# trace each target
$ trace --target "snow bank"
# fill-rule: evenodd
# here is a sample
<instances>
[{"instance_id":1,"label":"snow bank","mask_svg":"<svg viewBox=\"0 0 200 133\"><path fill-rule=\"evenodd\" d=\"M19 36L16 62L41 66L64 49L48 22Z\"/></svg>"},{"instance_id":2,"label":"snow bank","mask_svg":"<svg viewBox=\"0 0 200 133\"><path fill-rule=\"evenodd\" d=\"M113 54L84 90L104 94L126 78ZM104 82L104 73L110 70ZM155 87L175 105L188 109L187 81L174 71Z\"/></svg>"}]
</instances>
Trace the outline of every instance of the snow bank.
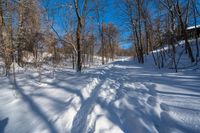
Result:
<instances>
[{"instance_id":1,"label":"snow bank","mask_svg":"<svg viewBox=\"0 0 200 133\"><path fill-rule=\"evenodd\" d=\"M25 70L23 68L19 66L16 62L13 62L10 66L10 71L11 73L15 72L17 73L21 73Z\"/></svg>"},{"instance_id":2,"label":"snow bank","mask_svg":"<svg viewBox=\"0 0 200 133\"><path fill-rule=\"evenodd\" d=\"M95 87L99 82L100 81L96 78L93 78L95 79L91 79L93 80L85 86L87 87L84 87L81 91L82 94L84 99L86 99L90 97L92 92Z\"/></svg>"}]
</instances>

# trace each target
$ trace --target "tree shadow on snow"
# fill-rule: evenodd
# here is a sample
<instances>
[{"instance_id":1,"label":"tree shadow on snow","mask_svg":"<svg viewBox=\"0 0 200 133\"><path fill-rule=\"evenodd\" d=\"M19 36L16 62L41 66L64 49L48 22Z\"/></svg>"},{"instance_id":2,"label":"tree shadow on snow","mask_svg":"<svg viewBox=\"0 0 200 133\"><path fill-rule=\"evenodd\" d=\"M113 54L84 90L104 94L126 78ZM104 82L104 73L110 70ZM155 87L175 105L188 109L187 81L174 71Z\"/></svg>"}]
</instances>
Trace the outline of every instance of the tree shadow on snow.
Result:
<instances>
[{"instance_id":1,"label":"tree shadow on snow","mask_svg":"<svg viewBox=\"0 0 200 133\"><path fill-rule=\"evenodd\" d=\"M27 96L20 87L17 83L18 82L14 79L13 81L10 77L9 80L10 78L10 83L14 86L16 91L21 97L23 101L27 103L27 104L35 115L39 117L44 123L47 127L50 133L58 133L57 129L56 128L53 123L51 123L48 119L47 115L45 115L45 114L39 107L31 98L32 97Z\"/></svg>"},{"instance_id":2,"label":"tree shadow on snow","mask_svg":"<svg viewBox=\"0 0 200 133\"><path fill-rule=\"evenodd\" d=\"M87 124L87 118L88 116L92 111L94 107L96 102L97 96L102 85L103 85L104 81L101 80L100 83L97 84L91 93L91 96L84 101L83 101L79 110L74 118L72 127L71 132L74 133L82 133L86 132ZM93 130L95 129L91 129L89 130Z\"/></svg>"},{"instance_id":3,"label":"tree shadow on snow","mask_svg":"<svg viewBox=\"0 0 200 133\"><path fill-rule=\"evenodd\" d=\"M112 68L112 72L109 78L122 85L120 88L116 90L116 94L114 99L107 104L103 99L99 98L96 101L97 104L101 106L101 108L107 111L106 115L108 119L118 126L121 130L127 133L137 132L146 133L157 132L155 131L166 133L170 132L179 131L195 133L199 132L199 131L188 126L182 125L169 114L167 109L163 108L161 103L157 102L158 95L170 96L171 98L184 97L191 97L200 98L200 88L199 90L200 82L196 81L199 80L200 75L196 74L196 76L192 75L188 73L182 73L187 76L180 77L174 76L172 71L171 75L166 72L159 71L154 71L151 69L147 69L139 65L134 65L132 68L130 62L123 62L119 61L112 64L118 65ZM157 84L169 86L179 88L179 90L172 91L173 89L169 88L171 91L159 90L158 91ZM116 101L124 98L127 100L128 105L132 105L133 107L126 106L120 105L117 108L114 104ZM142 85L138 89L136 84L134 88L128 88L123 85L125 83L132 84L137 83ZM193 113L190 111L196 112L200 111L198 109L194 110L187 106L183 108L184 110ZM160 114L156 113L154 109L158 103L161 108ZM178 106L173 107L173 111L177 111L177 108L182 108ZM147 94L147 99L145 100L142 98ZM121 69L120 65L124 66L126 68ZM181 102L174 99L174 102ZM129 65L129 67L125 66Z\"/></svg>"},{"instance_id":4,"label":"tree shadow on snow","mask_svg":"<svg viewBox=\"0 0 200 133\"><path fill-rule=\"evenodd\" d=\"M8 118L4 118L6 119L0 120L0 133L4 133L4 132L9 120Z\"/></svg>"}]
</instances>

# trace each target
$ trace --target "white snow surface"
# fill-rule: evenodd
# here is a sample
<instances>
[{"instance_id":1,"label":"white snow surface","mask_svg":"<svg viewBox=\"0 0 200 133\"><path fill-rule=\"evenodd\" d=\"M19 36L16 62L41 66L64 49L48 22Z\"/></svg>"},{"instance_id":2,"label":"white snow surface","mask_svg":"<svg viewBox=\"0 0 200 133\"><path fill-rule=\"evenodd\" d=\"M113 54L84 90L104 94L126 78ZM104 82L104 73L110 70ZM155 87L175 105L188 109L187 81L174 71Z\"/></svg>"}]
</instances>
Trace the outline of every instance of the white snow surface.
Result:
<instances>
[{"instance_id":1,"label":"white snow surface","mask_svg":"<svg viewBox=\"0 0 200 133\"><path fill-rule=\"evenodd\" d=\"M193 29L195 29L195 26L194 26L187 27L188 30ZM196 25L196 28L199 28L200 26L200 25Z\"/></svg>"},{"instance_id":2,"label":"white snow surface","mask_svg":"<svg viewBox=\"0 0 200 133\"><path fill-rule=\"evenodd\" d=\"M0 77L0 133L88 133L175 133L200 133L200 73L199 69L192 70L190 69L184 69L174 74L174 70L164 69L160 70L152 66L153 63L148 63L144 65L137 64L136 61L129 59L124 59L100 67L85 69L81 74L77 73L70 69L56 69L54 79L49 67L42 70L41 81L39 81L39 74L33 70L26 70L25 72L16 74L16 83L12 76L8 77Z\"/></svg>"}]
</instances>

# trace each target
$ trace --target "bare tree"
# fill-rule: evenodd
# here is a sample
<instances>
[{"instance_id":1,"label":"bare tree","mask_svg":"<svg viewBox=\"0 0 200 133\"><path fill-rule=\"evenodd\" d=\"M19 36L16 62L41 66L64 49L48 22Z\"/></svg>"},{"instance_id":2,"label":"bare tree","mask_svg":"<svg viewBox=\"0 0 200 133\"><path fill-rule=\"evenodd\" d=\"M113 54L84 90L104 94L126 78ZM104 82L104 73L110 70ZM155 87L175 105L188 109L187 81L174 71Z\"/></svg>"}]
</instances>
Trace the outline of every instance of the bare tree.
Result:
<instances>
[{"instance_id":1,"label":"bare tree","mask_svg":"<svg viewBox=\"0 0 200 133\"><path fill-rule=\"evenodd\" d=\"M177 0L176 5L176 7L175 6L174 4L174 8L177 8L176 9L179 21L179 22L181 26L182 33L184 37L185 42L185 46L186 54L188 51L189 57L191 60L191 62L194 62L195 61L193 55L192 50L189 44L187 32L186 29L187 31L187 22L186 24L188 17L187 19L188 15L186 13L186 19L185 23L184 23L181 10L180 7L179 0ZM190 4L189 0L188 1L187 5L188 4L189 5ZM189 6L188 5L187 10L189 10Z\"/></svg>"},{"instance_id":2,"label":"bare tree","mask_svg":"<svg viewBox=\"0 0 200 133\"><path fill-rule=\"evenodd\" d=\"M104 23L105 12L106 4L105 6L105 2L104 0L98 1L100 0L95 0L95 12L98 25L98 31L100 35L101 43L101 47L100 51L102 60L102 64L105 64L105 44L104 40L105 42L104 38L105 34L104 36L105 32L104 34L105 30L104 32L105 28Z\"/></svg>"},{"instance_id":3,"label":"bare tree","mask_svg":"<svg viewBox=\"0 0 200 133\"><path fill-rule=\"evenodd\" d=\"M198 37L197 24L197 15L198 9L197 11L196 3L195 2L197 1L191 0L192 4L192 8L193 16L195 27L195 36L196 50L196 64L198 60L197 59L199 56L199 50Z\"/></svg>"},{"instance_id":4,"label":"bare tree","mask_svg":"<svg viewBox=\"0 0 200 133\"><path fill-rule=\"evenodd\" d=\"M113 61L115 57L114 58L116 51L116 47L118 39L119 32L117 28L111 23L109 23L109 24L105 26L105 33L108 43L107 42L108 46L106 46L106 51L107 57L112 58Z\"/></svg>"},{"instance_id":5,"label":"bare tree","mask_svg":"<svg viewBox=\"0 0 200 133\"><path fill-rule=\"evenodd\" d=\"M85 17L85 13L87 6L88 0L84 0L83 2L84 4L83 9L80 9L79 2L78 0L74 0L75 9L78 22L77 24L76 37L77 43L76 41L77 47L77 53L78 51L77 55L78 53L77 58L77 72L81 72L82 67L81 54L81 33L83 25L83 24Z\"/></svg>"},{"instance_id":6,"label":"bare tree","mask_svg":"<svg viewBox=\"0 0 200 133\"><path fill-rule=\"evenodd\" d=\"M133 42L135 50L136 56L138 60L139 63L144 63L144 55L142 36L142 7L144 3L144 0L141 1L137 0L123 0L124 5L126 10L125 13L125 14L127 17L128 22L131 30L131 38Z\"/></svg>"},{"instance_id":7,"label":"bare tree","mask_svg":"<svg viewBox=\"0 0 200 133\"><path fill-rule=\"evenodd\" d=\"M2 44L0 54L1 52L5 63L6 72L6 76L8 74L10 67L10 66L12 62L12 50L13 52L12 43L12 17L11 12L12 14L11 6L11 2L9 1L0 0L0 36L1 46ZM4 10L6 12L3 12L3 7L5 7ZM4 18L4 14L5 16L7 19Z\"/></svg>"}]
</instances>

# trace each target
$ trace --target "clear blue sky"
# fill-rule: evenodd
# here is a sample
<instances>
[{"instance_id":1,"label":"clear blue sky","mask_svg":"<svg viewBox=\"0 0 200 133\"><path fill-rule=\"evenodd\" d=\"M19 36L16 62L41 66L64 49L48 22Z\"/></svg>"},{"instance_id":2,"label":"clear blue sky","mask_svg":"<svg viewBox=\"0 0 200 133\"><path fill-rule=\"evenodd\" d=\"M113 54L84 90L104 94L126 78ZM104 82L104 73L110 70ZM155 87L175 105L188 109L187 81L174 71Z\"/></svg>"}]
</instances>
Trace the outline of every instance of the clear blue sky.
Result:
<instances>
[{"instance_id":1,"label":"clear blue sky","mask_svg":"<svg viewBox=\"0 0 200 133\"><path fill-rule=\"evenodd\" d=\"M129 35L129 31L121 18L121 12L119 6L119 2L117 2L121 0L106 0L106 11L104 19L105 24L106 23L112 23L118 27L121 34L119 35L121 36L120 41L120 46L124 48L129 48L132 44L129 42L124 41L125 39ZM59 6L59 10L52 10L52 12L50 14L53 12L54 16L50 15L52 20L54 20L54 25L55 29L59 32L60 35L64 35L65 31L64 29L65 25L63 22L65 22L64 19L65 19L69 16L66 16L66 5L65 7L66 3L72 3L73 5L73 0L59 0L59 2L54 0L48 0L50 10L51 9L58 9ZM150 4L151 13L150 13L152 16L155 15L155 4ZM194 25L194 21L192 20L190 20L189 25ZM198 24L200 24L200 14L197 19L198 19ZM87 20L91 22L88 23L94 23L94 21ZM45 4L43 3L44 6L47 6L46 2ZM73 11L74 13L74 8ZM63 6L61 6L62 4Z\"/></svg>"}]
</instances>

